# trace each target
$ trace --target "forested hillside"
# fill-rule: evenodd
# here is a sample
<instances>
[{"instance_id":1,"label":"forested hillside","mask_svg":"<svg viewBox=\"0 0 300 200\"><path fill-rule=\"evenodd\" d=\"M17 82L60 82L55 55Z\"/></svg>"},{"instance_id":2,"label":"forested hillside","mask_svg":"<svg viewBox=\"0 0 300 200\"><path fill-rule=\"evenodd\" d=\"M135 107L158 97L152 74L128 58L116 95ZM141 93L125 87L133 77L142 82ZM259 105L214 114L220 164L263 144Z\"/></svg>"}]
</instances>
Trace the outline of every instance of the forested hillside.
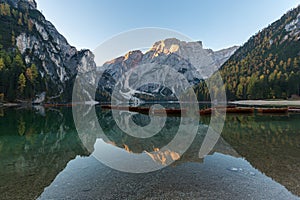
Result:
<instances>
[{"instance_id":1,"label":"forested hillside","mask_svg":"<svg viewBox=\"0 0 300 200\"><path fill-rule=\"evenodd\" d=\"M289 98L293 95L299 95L300 91L300 70L299 66L300 60L300 6L286 13L280 20L275 22L252 37L239 49L235 53L219 70L225 84L227 96L228 100L245 99L285 99ZM203 82L195 88L200 100L207 100L209 96L208 90ZM213 95L217 95L219 89L215 87ZM214 81L215 76L212 76L209 81Z\"/></svg>"}]
</instances>

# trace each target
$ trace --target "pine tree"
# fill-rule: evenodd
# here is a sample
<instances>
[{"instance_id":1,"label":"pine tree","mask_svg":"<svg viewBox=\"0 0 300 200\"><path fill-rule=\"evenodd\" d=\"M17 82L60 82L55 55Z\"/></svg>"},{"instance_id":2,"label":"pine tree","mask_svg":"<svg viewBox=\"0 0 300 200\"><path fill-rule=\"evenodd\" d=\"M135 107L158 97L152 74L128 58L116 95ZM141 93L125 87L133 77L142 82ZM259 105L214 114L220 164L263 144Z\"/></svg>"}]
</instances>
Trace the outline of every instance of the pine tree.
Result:
<instances>
[{"instance_id":1,"label":"pine tree","mask_svg":"<svg viewBox=\"0 0 300 200\"><path fill-rule=\"evenodd\" d=\"M25 67L22 56L19 54L17 54L14 59L15 64L19 67L22 68L24 68Z\"/></svg>"},{"instance_id":2,"label":"pine tree","mask_svg":"<svg viewBox=\"0 0 300 200\"><path fill-rule=\"evenodd\" d=\"M33 24L32 20L29 19L28 22L28 30L31 32L33 29Z\"/></svg>"},{"instance_id":3,"label":"pine tree","mask_svg":"<svg viewBox=\"0 0 300 200\"><path fill-rule=\"evenodd\" d=\"M21 12L19 12L18 25L22 26L23 24L23 13Z\"/></svg>"},{"instance_id":4,"label":"pine tree","mask_svg":"<svg viewBox=\"0 0 300 200\"><path fill-rule=\"evenodd\" d=\"M12 14L14 18L17 18L18 16L18 11L14 9L12 9Z\"/></svg>"},{"instance_id":5,"label":"pine tree","mask_svg":"<svg viewBox=\"0 0 300 200\"><path fill-rule=\"evenodd\" d=\"M25 73L28 80L32 83L33 81L33 77L32 73L31 68L27 68Z\"/></svg>"},{"instance_id":6,"label":"pine tree","mask_svg":"<svg viewBox=\"0 0 300 200\"><path fill-rule=\"evenodd\" d=\"M13 47L16 43L15 34L13 30L11 36L11 40Z\"/></svg>"}]
</instances>

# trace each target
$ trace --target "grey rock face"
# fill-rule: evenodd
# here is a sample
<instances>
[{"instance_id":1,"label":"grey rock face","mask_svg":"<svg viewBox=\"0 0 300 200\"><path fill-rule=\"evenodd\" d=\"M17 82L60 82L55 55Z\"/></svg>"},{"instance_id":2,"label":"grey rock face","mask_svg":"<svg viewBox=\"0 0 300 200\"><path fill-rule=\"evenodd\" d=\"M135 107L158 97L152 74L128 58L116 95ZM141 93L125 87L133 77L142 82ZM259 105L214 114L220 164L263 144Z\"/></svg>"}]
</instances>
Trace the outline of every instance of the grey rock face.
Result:
<instances>
[{"instance_id":1,"label":"grey rock face","mask_svg":"<svg viewBox=\"0 0 300 200\"><path fill-rule=\"evenodd\" d=\"M300 12L295 19L290 23L285 26L285 30L289 33L286 37L287 39L290 35L292 37L296 37L296 40L300 40Z\"/></svg>"}]
</instances>

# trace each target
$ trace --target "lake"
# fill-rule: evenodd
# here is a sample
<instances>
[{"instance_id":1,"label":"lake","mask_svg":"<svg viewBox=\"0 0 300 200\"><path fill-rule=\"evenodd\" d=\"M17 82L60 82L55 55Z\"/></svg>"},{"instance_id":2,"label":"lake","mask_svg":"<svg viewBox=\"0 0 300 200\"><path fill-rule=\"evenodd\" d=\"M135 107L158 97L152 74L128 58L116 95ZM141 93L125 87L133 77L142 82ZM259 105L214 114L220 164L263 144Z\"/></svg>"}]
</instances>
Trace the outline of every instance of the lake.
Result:
<instances>
[{"instance_id":1,"label":"lake","mask_svg":"<svg viewBox=\"0 0 300 200\"><path fill-rule=\"evenodd\" d=\"M73 119L72 108L47 108L40 107L30 109L6 108L0 109L0 199L172 199L300 199L300 114L271 115L249 114L227 114L224 126L221 136L209 154L203 158L199 156L199 151L204 140L210 120L210 116L201 116L197 133L186 152L181 155L177 152L166 149L164 154L153 155L148 153L164 149L165 145L173 141L182 119L177 116L168 116L164 125L159 133L149 138L137 138L122 131L116 123L111 110L103 110L99 107L95 108L97 119L102 129L100 134L96 132L91 122L91 131L82 134L77 130ZM159 170L146 173L132 173L119 171L108 166L115 166L113 162L116 157L124 154L123 160L124 166L116 166L122 169L126 166L140 168L130 161L131 156L145 159L145 167L154 163ZM141 114L131 113L133 122L143 127L150 123L150 116ZM104 163L98 160L97 154L106 151ZM160 121L161 116L155 116L151 119ZM167 167L167 161L171 161Z\"/></svg>"}]
</instances>

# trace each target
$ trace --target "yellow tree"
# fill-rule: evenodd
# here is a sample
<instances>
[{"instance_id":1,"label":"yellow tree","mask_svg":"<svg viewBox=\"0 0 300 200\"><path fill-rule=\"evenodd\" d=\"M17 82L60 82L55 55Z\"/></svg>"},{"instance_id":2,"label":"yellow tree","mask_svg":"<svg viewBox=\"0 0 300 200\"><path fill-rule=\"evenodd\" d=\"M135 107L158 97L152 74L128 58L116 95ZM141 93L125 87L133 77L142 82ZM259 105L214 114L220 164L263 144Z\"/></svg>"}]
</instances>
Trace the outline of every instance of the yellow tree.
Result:
<instances>
[{"instance_id":1,"label":"yellow tree","mask_svg":"<svg viewBox=\"0 0 300 200\"><path fill-rule=\"evenodd\" d=\"M38 70L35 64L32 64L30 68L32 75L32 76L34 82L38 76Z\"/></svg>"},{"instance_id":2,"label":"yellow tree","mask_svg":"<svg viewBox=\"0 0 300 200\"><path fill-rule=\"evenodd\" d=\"M21 12L19 14L18 25L21 25L19 26L23 25L23 19L22 21L23 15Z\"/></svg>"},{"instance_id":3,"label":"yellow tree","mask_svg":"<svg viewBox=\"0 0 300 200\"><path fill-rule=\"evenodd\" d=\"M26 71L26 76L31 83L35 83L34 82L38 76L38 72L37 68L35 64L32 64L31 67L27 68Z\"/></svg>"},{"instance_id":4,"label":"yellow tree","mask_svg":"<svg viewBox=\"0 0 300 200\"><path fill-rule=\"evenodd\" d=\"M3 58L0 58L0 72L5 66L5 64Z\"/></svg>"},{"instance_id":5,"label":"yellow tree","mask_svg":"<svg viewBox=\"0 0 300 200\"><path fill-rule=\"evenodd\" d=\"M11 16L11 14L10 5L6 3L4 5L5 11L5 15L10 16Z\"/></svg>"},{"instance_id":6,"label":"yellow tree","mask_svg":"<svg viewBox=\"0 0 300 200\"><path fill-rule=\"evenodd\" d=\"M23 94L24 90L24 89L26 86L26 79L23 73L21 73L19 77L18 84L18 88L21 94Z\"/></svg>"}]
</instances>

